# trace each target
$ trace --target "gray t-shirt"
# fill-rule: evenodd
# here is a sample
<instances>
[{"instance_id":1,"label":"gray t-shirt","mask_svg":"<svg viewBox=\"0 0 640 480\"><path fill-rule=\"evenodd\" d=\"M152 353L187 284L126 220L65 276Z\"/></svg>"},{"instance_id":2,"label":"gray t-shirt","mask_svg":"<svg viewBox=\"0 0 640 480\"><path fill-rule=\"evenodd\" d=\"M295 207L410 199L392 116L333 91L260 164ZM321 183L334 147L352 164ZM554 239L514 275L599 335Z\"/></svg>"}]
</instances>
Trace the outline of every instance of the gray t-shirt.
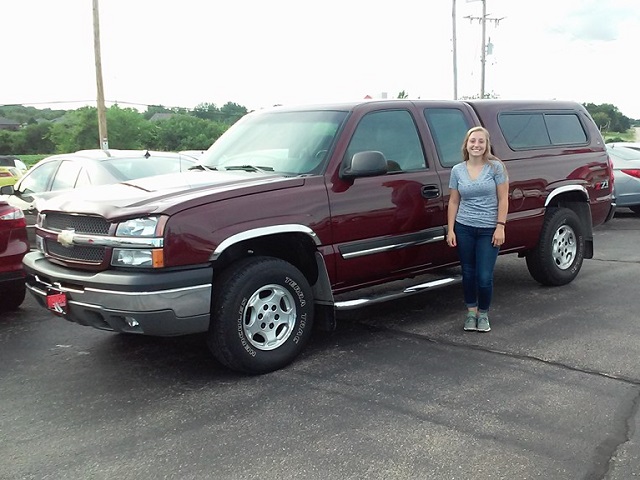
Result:
<instances>
[{"instance_id":1,"label":"gray t-shirt","mask_svg":"<svg viewBox=\"0 0 640 480\"><path fill-rule=\"evenodd\" d=\"M495 228L497 220L498 204L496 186L507 181L505 169L501 162L490 160L482 169L478 177L474 181L470 178L465 162L457 163L452 169L448 188L457 190L460 194L460 202L455 221L468 226L486 228Z\"/></svg>"}]
</instances>

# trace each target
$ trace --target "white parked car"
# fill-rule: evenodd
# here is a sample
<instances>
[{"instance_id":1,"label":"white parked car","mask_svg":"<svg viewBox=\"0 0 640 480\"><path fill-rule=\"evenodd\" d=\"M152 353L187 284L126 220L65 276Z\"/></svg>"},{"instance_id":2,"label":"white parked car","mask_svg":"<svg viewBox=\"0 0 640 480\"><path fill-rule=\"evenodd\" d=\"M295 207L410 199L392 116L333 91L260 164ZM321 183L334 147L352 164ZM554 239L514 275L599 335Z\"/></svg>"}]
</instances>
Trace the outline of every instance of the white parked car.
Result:
<instances>
[{"instance_id":1,"label":"white parked car","mask_svg":"<svg viewBox=\"0 0 640 480\"><path fill-rule=\"evenodd\" d=\"M30 242L34 245L35 239L35 226L38 210L38 203L68 190L83 187L88 188L100 185L119 183L149 176L167 174L185 171L197 164L197 160L190 156L173 152L162 152L143 150L106 150L95 149L79 151L74 153L54 155L43 159L36 164L13 185L0 186L0 198L23 211L26 218Z\"/></svg>"}]
</instances>

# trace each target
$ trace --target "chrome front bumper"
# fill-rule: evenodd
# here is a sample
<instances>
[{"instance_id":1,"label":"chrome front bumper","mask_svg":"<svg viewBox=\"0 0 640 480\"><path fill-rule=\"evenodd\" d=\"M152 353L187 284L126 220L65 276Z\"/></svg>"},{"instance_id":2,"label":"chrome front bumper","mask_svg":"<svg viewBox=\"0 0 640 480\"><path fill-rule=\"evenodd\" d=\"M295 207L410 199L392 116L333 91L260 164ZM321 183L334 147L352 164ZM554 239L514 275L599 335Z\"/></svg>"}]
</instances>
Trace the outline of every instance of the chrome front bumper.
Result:
<instances>
[{"instance_id":1,"label":"chrome front bumper","mask_svg":"<svg viewBox=\"0 0 640 480\"><path fill-rule=\"evenodd\" d=\"M67 300L66 312L52 312L72 322L105 330L163 336L170 336L204 332L208 330L210 317L212 268L207 266L186 270L141 272L137 271L115 271L91 272L71 270L51 263L39 252L33 251L25 256L23 263L27 273L26 286L41 306L47 308L47 294L52 291L65 293Z\"/></svg>"}]
</instances>

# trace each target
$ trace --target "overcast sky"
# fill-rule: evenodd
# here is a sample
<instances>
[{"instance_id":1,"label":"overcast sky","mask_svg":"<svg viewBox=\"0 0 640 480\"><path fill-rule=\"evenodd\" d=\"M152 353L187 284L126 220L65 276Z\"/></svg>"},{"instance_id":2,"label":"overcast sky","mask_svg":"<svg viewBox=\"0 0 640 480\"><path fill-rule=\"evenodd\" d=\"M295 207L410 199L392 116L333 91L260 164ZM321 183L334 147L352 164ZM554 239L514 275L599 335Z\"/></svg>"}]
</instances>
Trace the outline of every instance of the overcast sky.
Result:
<instances>
[{"instance_id":1,"label":"overcast sky","mask_svg":"<svg viewBox=\"0 0 640 480\"><path fill-rule=\"evenodd\" d=\"M158 104L191 108L204 101L221 106L230 101L254 109L279 104L306 103L360 99L367 95L396 97L403 90L410 98L453 99L452 0L321 0L99 0L103 80L107 106L118 101L122 106ZM485 91L504 98L575 100L584 103L612 103L629 118L640 118L640 101L636 71L640 26L640 0L487 0L488 17L502 21L487 23L487 40L494 46L485 63ZM0 104L32 104L39 108L72 108L95 103L96 91L93 39L92 0L1 0L0 8L3 42L0 78ZM458 97L480 94L482 31L479 22L464 18L481 16L482 1L457 0ZM77 101L73 104L46 103Z\"/></svg>"}]
</instances>

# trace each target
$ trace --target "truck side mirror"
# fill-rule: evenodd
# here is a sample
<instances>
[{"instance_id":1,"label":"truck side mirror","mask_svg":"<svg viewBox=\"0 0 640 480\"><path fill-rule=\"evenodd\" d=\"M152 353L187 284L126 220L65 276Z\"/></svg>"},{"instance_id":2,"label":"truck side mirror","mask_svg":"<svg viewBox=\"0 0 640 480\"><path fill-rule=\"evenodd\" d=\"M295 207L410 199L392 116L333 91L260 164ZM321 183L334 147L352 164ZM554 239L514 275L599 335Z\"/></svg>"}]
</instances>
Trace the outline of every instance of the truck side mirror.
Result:
<instances>
[{"instance_id":1,"label":"truck side mirror","mask_svg":"<svg viewBox=\"0 0 640 480\"><path fill-rule=\"evenodd\" d=\"M388 170L387 162L383 154L378 151L362 151L354 154L352 158L347 163L341 173L341 178L347 179L351 179L359 177L366 177L382 175L386 174Z\"/></svg>"},{"instance_id":2,"label":"truck side mirror","mask_svg":"<svg viewBox=\"0 0 640 480\"><path fill-rule=\"evenodd\" d=\"M1 187L0 188L0 194L3 195L13 195L15 191L13 185L5 185Z\"/></svg>"}]
</instances>

